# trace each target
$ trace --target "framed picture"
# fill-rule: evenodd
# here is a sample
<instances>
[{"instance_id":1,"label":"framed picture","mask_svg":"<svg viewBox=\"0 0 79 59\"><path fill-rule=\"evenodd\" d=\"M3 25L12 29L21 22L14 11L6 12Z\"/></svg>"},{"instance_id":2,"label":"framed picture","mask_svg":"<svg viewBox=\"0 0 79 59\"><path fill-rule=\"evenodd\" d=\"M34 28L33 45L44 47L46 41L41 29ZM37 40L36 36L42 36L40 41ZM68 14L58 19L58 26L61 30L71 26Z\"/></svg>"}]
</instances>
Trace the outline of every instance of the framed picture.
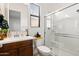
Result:
<instances>
[{"instance_id":1,"label":"framed picture","mask_svg":"<svg viewBox=\"0 0 79 59\"><path fill-rule=\"evenodd\" d=\"M31 10L30 17L30 23L31 27L40 27L40 7L38 5L31 3L30 6L30 12Z\"/></svg>"}]
</instances>

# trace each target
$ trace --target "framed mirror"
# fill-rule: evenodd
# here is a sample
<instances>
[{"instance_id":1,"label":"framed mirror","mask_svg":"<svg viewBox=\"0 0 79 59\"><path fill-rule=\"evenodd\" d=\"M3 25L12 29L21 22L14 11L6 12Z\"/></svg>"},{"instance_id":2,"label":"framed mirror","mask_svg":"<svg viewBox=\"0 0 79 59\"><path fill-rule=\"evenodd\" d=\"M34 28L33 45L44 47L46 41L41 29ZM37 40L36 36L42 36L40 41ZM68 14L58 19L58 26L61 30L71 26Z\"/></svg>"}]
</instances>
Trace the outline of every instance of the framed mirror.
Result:
<instances>
[{"instance_id":1,"label":"framed mirror","mask_svg":"<svg viewBox=\"0 0 79 59\"><path fill-rule=\"evenodd\" d=\"M10 31L21 31L21 13L18 11L13 10L9 10L9 27Z\"/></svg>"}]
</instances>

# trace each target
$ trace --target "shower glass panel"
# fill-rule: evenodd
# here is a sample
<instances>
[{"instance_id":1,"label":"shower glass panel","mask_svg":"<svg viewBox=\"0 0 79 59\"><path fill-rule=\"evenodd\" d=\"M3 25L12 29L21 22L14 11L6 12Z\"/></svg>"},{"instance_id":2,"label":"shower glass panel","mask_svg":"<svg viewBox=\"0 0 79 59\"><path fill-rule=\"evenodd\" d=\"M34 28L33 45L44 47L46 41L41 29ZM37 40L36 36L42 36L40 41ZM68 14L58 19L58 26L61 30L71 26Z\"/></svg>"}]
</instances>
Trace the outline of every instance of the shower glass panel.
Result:
<instances>
[{"instance_id":1,"label":"shower glass panel","mask_svg":"<svg viewBox=\"0 0 79 59\"><path fill-rule=\"evenodd\" d=\"M45 26L45 45L51 48L52 46L51 41L55 39L53 39L54 37L54 33L52 33L53 31L53 20L51 19L53 19L52 15L48 15L50 16L46 16L45 19L45 24L44 22Z\"/></svg>"},{"instance_id":2,"label":"shower glass panel","mask_svg":"<svg viewBox=\"0 0 79 59\"><path fill-rule=\"evenodd\" d=\"M51 43L50 44L51 46L53 50L52 50L54 55L63 56L79 56L79 13L75 11L78 9L79 9L79 4L76 4L72 6L67 8L68 9L65 9L61 11L57 12L53 14L50 15L52 15L52 19L53 23L52 21L53 27L52 28L54 29L51 29L50 33L55 33L53 34L48 35L52 38L47 40L50 40L48 41L45 39L45 43L46 42L49 42L45 44ZM54 34L54 38L53 36Z\"/></svg>"},{"instance_id":3,"label":"shower glass panel","mask_svg":"<svg viewBox=\"0 0 79 59\"><path fill-rule=\"evenodd\" d=\"M75 56L79 55L79 51L78 53L79 49L79 38L78 40L79 36L79 13L76 12L76 11L79 6L79 4L72 6L68 8L54 14L54 18L55 32L55 41L61 44L59 46L59 51L58 55L67 55L65 56L69 55L67 56L74 55L74 56L77 55Z\"/></svg>"},{"instance_id":4,"label":"shower glass panel","mask_svg":"<svg viewBox=\"0 0 79 59\"><path fill-rule=\"evenodd\" d=\"M53 30L55 30L54 21L54 14L52 14L45 17L45 24L44 22L45 26L45 45L52 49L52 53L51 54L53 53L53 55L57 55L59 51L58 47L59 49L59 43L55 41L55 37L56 39L55 35L55 31Z\"/></svg>"}]
</instances>

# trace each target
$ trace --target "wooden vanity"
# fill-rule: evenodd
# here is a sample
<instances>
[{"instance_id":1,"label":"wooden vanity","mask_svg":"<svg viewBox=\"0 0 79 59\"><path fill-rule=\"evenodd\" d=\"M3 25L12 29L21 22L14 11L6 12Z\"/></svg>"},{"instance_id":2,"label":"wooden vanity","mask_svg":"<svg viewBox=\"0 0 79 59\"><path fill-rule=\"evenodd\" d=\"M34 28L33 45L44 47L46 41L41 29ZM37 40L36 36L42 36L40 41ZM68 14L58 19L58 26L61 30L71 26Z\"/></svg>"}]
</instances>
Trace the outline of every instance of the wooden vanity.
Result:
<instances>
[{"instance_id":1,"label":"wooden vanity","mask_svg":"<svg viewBox=\"0 0 79 59\"><path fill-rule=\"evenodd\" d=\"M2 48L1 46L0 49L0 56L33 56L33 43L32 45L33 41L32 43L33 40L25 40L23 41L14 42L3 44Z\"/></svg>"}]
</instances>

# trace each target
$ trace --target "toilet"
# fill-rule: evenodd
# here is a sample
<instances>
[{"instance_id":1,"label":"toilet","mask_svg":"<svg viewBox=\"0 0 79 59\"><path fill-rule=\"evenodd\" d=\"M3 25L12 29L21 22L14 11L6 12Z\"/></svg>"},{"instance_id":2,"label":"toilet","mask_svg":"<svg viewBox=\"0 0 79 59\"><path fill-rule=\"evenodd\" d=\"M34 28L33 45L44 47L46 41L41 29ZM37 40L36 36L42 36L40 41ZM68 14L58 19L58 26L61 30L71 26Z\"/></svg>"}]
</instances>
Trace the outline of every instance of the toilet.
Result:
<instances>
[{"instance_id":1,"label":"toilet","mask_svg":"<svg viewBox=\"0 0 79 59\"><path fill-rule=\"evenodd\" d=\"M36 49L37 49L39 55L44 56L50 56L51 54L51 49L48 47L44 45L38 44L41 43L40 41L36 40L34 40L34 44Z\"/></svg>"},{"instance_id":2,"label":"toilet","mask_svg":"<svg viewBox=\"0 0 79 59\"><path fill-rule=\"evenodd\" d=\"M51 55L51 51L50 48L49 48L46 46L38 46L37 48L38 50L40 55L43 56L50 56Z\"/></svg>"}]
</instances>

